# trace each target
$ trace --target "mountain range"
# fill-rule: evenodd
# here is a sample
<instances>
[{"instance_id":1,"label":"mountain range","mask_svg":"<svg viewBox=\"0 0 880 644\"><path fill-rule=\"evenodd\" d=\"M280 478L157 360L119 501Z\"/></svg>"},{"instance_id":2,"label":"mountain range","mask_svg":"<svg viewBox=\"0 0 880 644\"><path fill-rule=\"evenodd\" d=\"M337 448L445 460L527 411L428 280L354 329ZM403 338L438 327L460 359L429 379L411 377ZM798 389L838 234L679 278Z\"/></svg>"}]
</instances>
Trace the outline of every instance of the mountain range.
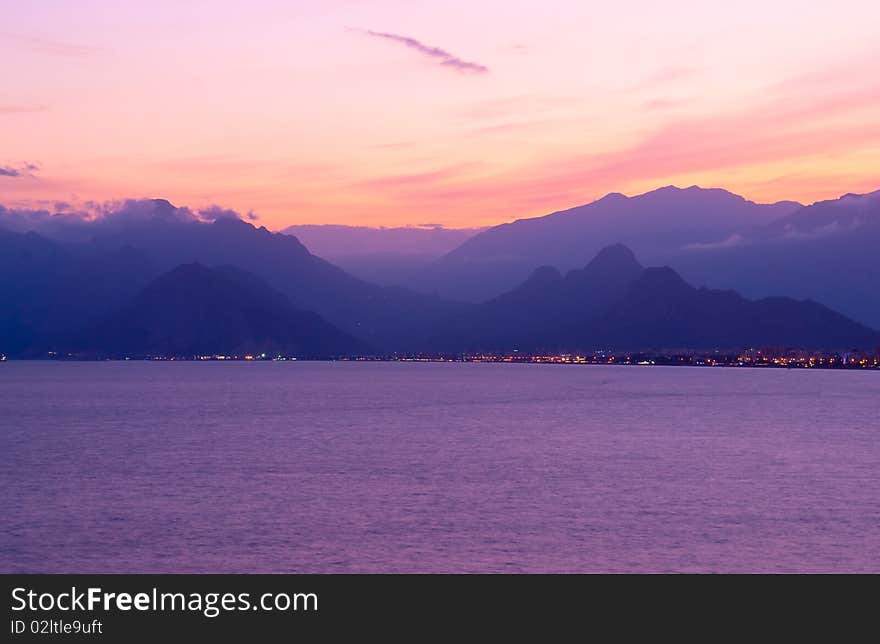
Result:
<instances>
[{"instance_id":1,"label":"mountain range","mask_svg":"<svg viewBox=\"0 0 880 644\"><path fill-rule=\"evenodd\" d=\"M556 268L546 266L536 269L528 279L513 290L480 305L444 325L444 330L431 341L449 351L510 351L537 352L617 350L733 350L748 347L779 347L821 349L850 346L872 347L880 338L876 332L817 303L781 297L748 300L734 291L691 287L672 267L643 268L631 250L620 244L602 249L584 268L570 271L563 276Z\"/></svg>"},{"instance_id":2,"label":"mountain range","mask_svg":"<svg viewBox=\"0 0 880 644\"><path fill-rule=\"evenodd\" d=\"M582 266L603 247L616 242L625 243L649 262L663 262L669 249L679 249L691 244L725 239L744 227L753 227L794 212L800 205L789 202L767 205L753 203L723 190L682 189L666 187L632 198L615 192L591 203L540 217L519 220L491 228L473 237L434 263L415 279L426 289L435 290L443 296L479 301L510 288L524 279L535 266L552 265L563 271Z\"/></svg>"},{"instance_id":3,"label":"mountain range","mask_svg":"<svg viewBox=\"0 0 880 644\"><path fill-rule=\"evenodd\" d=\"M847 196L806 206L790 201L759 205L722 189L680 188L670 186L633 197L613 193L592 203L540 217L518 220L479 232L443 256L411 258L408 264L396 262L392 258L364 255L348 266L351 271L450 299L481 302L509 290L527 278L535 267L548 264L563 272L583 266L600 248L618 242L624 243L651 265L672 265L691 283L736 290L751 298L784 295L819 301L867 324L880 328L880 293L875 276L880 245L880 192ZM331 255L337 249L329 230L321 244Z\"/></svg>"},{"instance_id":4,"label":"mountain range","mask_svg":"<svg viewBox=\"0 0 880 644\"><path fill-rule=\"evenodd\" d=\"M321 224L317 225L292 225L280 231L296 237L312 252L362 279L383 285L401 285L403 276L416 274L441 257L484 229L478 228L447 228L437 225L427 225L402 227L374 227Z\"/></svg>"},{"instance_id":5,"label":"mountain range","mask_svg":"<svg viewBox=\"0 0 880 644\"><path fill-rule=\"evenodd\" d=\"M337 329L315 313L296 309L284 295L268 286L262 279L233 267L208 268L197 263L181 265L162 275L136 294L132 300L61 345L60 350L80 354L117 356L172 355L261 354L310 357L344 356L371 352L368 345Z\"/></svg>"},{"instance_id":6,"label":"mountain range","mask_svg":"<svg viewBox=\"0 0 880 644\"><path fill-rule=\"evenodd\" d=\"M24 220L0 208L0 353L36 356L59 350L88 355L272 352L313 357L371 353L530 349L565 350L612 347L631 349L729 348L775 346L831 349L878 346L880 340L863 317L841 315L801 294L799 300L777 297L797 290L771 290L775 297L691 287L692 275L714 264L687 262L690 256L727 257L728 274L700 282L728 288L726 280L742 274L749 258L754 276L776 284L785 277L761 271L783 253L776 248L814 248L809 244L852 244L851 249L811 258L813 274L832 264L877 268L870 248L877 223L877 193L801 207L787 202L762 207L721 191L662 189L641 197L610 196L583 208L599 214L591 224L575 211L490 229L475 236L436 262L434 275L454 275L485 289L495 279L497 288L481 302L460 301L403 287L380 286L354 276L310 252L296 237L267 230L233 216L203 217L163 200L128 201L100 219L82 221L56 216ZM666 247L678 247L676 268L642 268L628 244L597 244L598 232L586 242L579 231L584 225L607 235L629 232L647 251L634 250L651 265ZM877 304L876 280L870 275L829 274L851 285L852 301ZM724 221L699 222L699 213L722 203L734 214ZM661 235L663 212L675 212L666 219L692 223ZM517 279L512 271L530 263L530 268ZM749 221L743 233L730 232Z\"/></svg>"}]
</instances>

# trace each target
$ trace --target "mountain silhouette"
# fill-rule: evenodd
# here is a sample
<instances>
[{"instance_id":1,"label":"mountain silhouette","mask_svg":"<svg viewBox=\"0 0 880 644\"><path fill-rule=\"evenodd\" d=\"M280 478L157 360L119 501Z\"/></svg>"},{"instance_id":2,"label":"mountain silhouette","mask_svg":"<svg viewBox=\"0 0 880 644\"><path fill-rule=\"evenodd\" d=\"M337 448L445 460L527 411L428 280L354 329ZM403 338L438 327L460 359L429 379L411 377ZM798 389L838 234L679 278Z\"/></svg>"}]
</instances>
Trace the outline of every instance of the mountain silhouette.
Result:
<instances>
[{"instance_id":1,"label":"mountain silhouette","mask_svg":"<svg viewBox=\"0 0 880 644\"><path fill-rule=\"evenodd\" d=\"M670 267L643 268L629 249L619 244L601 250L585 268L568 272L564 277L553 267L540 267L520 286L469 311L446 325L433 340L446 351L592 351L604 349L647 350L705 350L774 347L817 349L875 348L880 342L880 334L815 302L779 297L749 300L732 291L694 288Z\"/></svg>"},{"instance_id":2,"label":"mountain silhouette","mask_svg":"<svg viewBox=\"0 0 880 644\"><path fill-rule=\"evenodd\" d=\"M651 262L664 259L670 250L709 240L724 239L742 230L765 224L798 208L797 203L757 204L721 189L703 189L695 186L685 189L669 186L631 198L615 192L591 203L540 217L519 220L491 228L471 238L412 278L410 284L425 291L436 292L442 296L479 302L511 288L523 280L536 265L551 265L565 271L582 266L603 247L621 240Z\"/></svg>"},{"instance_id":3,"label":"mountain silhouette","mask_svg":"<svg viewBox=\"0 0 880 644\"><path fill-rule=\"evenodd\" d=\"M0 351L13 356L35 347L49 348L61 337L99 319L127 300L139 289L146 285L158 272L152 259L145 252L126 246L97 249L76 244L62 244L32 232L16 233L0 229Z\"/></svg>"},{"instance_id":4,"label":"mountain silhouette","mask_svg":"<svg viewBox=\"0 0 880 644\"><path fill-rule=\"evenodd\" d=\"M539 267L518 287L471 309L466 313L446 323L435 339L446 348L473 351L510 349L519 347L536 349L553 350L564 348L577 336L576 330L607 311L611 306L620 300L642 272L643 268L629 249L619 244L603 248L591 262L581 269L570 271L564 276L555 268L548 266Z\"/></svg>"},{"instance_id":5,"label":"mountain silhouette","mask_svg":"<svg viewBox=\"0 0 880 644\"><path fill-rule=\"evenodd\" d=\"M366 345L334 327L314 313L296 309L284 295L271 288L258 277L232 267L208 268L196 262L179 266L161 276L145 288L131 301L83 333L72 345L74 351L100 355L167 355L188 356L221 354L230 355L259 354L312 357L328 357L368 352Z\"/></svg>"},{"instance_id":6,"label":"mountain silhouette","mask_svg":"<svg viewBox=\"0 0 880 644\"><path fill-rule=\"evenodd\" d=\"M713 244L683 249L666 257L663 262L673 265L690 281L735 289L748 297L757 298L783 293L792 297L815 300L875 328L880 327L880 287L877 280L877 255L880 248L880 191L864 195L846 195L838 199L817 202L760 227L744 230L738 236Z\"/></svg>"},{"instance_id":7,"label":"mountain silhouette","mask_svg":"<svg viewBox=\"0 0 880 644\"><path fill-rule=\"evenodd\" d=\"M777 346L817 349L872 348L880 344L869 327L819 304L796 279L843 291L868 303L877 302L875 241L880 222L877 193L818 203L748 230L731 243L700 242L680 249L671 268L644 269L627 243L606 245L572 269L562 271L556 263L535 262L516 284L478 304L455 302L394 287L382 287L359 279L313 254L295 238L224 215L208 221L163 200L126 203L119 211L94 221L53 225L72 237L51 239L33 232L0 231L0 352L13 356L36 356L69 347L84 351L200 352L199 336L203 334L213 353L251 350L257 340L267 345L261 352L337 351L328 327L371 354L491 350L562 351L617 347L631 349L689 349ZM594 208L627 208L634 202L660 204L688 200L734 205L745 212L756 206L722 191L666 189L631 199L612 194ZM285 321L285 329L315 330L316 336L286 335L247 316L248 309ZM565 245L546 242L537 231L528 243L549 256ZM211 310L229 334L199 323L198 310ZM565 243L583 255L591 245L575 235ZM483 279L473 264L461 277L474 281ZM730 284L750 282L754 289L732 289ZM692 287L693 283L724 287L720 290ZM172 344L173 329L179 330L181 345ZM192 292L194 310L182 294ZM562 217L582 226L582 217ZM349 346L337 336L339 352ZM797 300L775 296L795 293ZM139 317L150 325L137 327Z\"/></svg>"},{"instance_id":8,"label":"mountain silhouette","mask_svg":"<svg viewBox=\"0 0 880 644\"><path fill-rule=\"evenodd\" d=\"M615 305L590 331L593 337L590 344L634 350L689 349L739 349L747 347L775 347L836 350L857 347L872 349L880 342L880 336L871 329L814 302L778 297L749 300L730 290L696 288L685 282L677 272L668 267L645 269L621 302Z\"/></svg>"},{"instance_id":9,"label":"mountain silhouette","mask_svg":"<svg viewBox=\"0 0 880 644\"><path fill-rule=\"evenodd\" d=\"M395 227L372 227L322 224L318 225L292 225L280 231L298 238L312 253L340 267L358 278L381 285L403 285L407 276L422 270L431 263L482 230L474 228L449 228L427 224L419 226Z\"/></svg>"},{"instance_id":10,"label":"mountain silhouette","mask_svg":"<svg viewBox=\"0 0 880 644\"><path fill-rule=\"evenodd\" d=\"M484 301L512 289L525 280L535 266L550 265L564 273L582 265L602 247L620 241L635 251L649 265L672 265L690 282L737 290L750 299L780 294L817 301L867 325L880 328L880 289L875 278L877 250L880 246L880 191L863 195L851 194L805 206L792 202L757 204L721 189L677 188L669 186L630 198L615 192L592 203L540 217L524 219L490 228L407 278L403 270L399 281L421 291L474 302Z\"/></svg>"},{"instance_id":11,"label":"mountain silhouette","mask_svg":"<svg viewBox=\"0 0 880 644\"><path fill-rule=\"evenodd\" d=\"M212 222L182 222L168 214L169 203L157 199L154 208L159 215L116 227L110 226L96 229L92 244L95 248L116 248L124 245L141 249L154 259L161 270L168 270L180 264L198 262L208 266L231 265L253 273L284 294L299 308L314 311L338 327L382 350L391 351L412 349L415 331L430 320L450 313L460 307L436 297L413 292L397 287L381 287L356 278L329 262L312 254L293 236L269 231L237 219L222 219Z\"/></svg>"}]
</instances>

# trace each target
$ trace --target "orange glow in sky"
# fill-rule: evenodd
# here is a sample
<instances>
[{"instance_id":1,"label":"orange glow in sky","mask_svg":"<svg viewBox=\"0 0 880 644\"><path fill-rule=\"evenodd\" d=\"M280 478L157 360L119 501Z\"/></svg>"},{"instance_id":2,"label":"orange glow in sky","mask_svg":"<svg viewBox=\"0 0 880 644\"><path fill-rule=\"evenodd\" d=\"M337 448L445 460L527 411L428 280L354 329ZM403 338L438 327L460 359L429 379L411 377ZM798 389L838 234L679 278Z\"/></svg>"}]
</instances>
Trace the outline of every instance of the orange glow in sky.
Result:
<instances>
[{"instance_id":1,"label":"orange glow in sky","mask_svg":"<svg viewBox=\"0 0 880 644\"><path fill-rule=\"evenodd\" d=\"M634 194L667 184L721 186L757 201L793 199L805 202L880 189L880 3L860 1L635 2L459 1L430 2L325 0L221 2L24 2L5 9L0 41L4 70L0 96L0 204L52 208L55 202L79 204L132 197L161 197L196 208L215 203L256 215L270 229L298 223L489 225L578 205L613 191Z\"/></svg>"}]
</instances>

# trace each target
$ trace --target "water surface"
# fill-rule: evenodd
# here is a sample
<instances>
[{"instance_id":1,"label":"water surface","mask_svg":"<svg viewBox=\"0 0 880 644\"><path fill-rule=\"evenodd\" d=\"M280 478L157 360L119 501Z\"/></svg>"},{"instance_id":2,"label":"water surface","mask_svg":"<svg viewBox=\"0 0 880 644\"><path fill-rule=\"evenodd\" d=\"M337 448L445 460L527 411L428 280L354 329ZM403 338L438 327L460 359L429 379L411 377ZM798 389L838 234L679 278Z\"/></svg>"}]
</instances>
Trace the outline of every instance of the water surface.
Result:
<instances>
[{"instance_id":1,"label":"water surface","mask_svg":"<svg viewBox=\"0 0 880 644\"><path fill-rule=\"evenodd\" d=\"M880 373L860 372L554 365L370 363L84 363L10 362L0 364L0 572L341 572L880 571Z\"/></svg>"}]
</instances>

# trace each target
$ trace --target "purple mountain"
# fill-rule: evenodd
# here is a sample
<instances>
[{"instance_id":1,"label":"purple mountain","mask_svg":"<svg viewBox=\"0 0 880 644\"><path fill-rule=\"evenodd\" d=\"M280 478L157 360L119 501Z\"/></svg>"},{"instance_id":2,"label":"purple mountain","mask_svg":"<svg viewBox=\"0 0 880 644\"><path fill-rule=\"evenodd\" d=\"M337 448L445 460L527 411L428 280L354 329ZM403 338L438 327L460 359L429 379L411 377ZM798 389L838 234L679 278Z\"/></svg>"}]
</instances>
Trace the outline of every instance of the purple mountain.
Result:
<instances>
[{"instance_id":1,"label":"purple mountain","mask_svg":"<svg viewBox=\"0 0 880 644\"><path fill-rule=\"evenodd\" d=\"M410 283L414 286L449 297L473 301L486 299L521 282L536 265L552 265L563 271L582 266L603 247L621 240L648 261L661 261L672 251L694 244L725 239L739 231L764 225L799 208L797 203L756 204L724 190L693 187L682 189L670 186L631 198L614 192L595 202L538 218L524 219L491 228L473 237L428 267Z\"/></svg>"},{"instance_id":2,"label":"purple mountain","mask_svg":"<svg viewBox=\"0 0 880 644\"><path fill-rule=\"evenodd\" d=\"M483 230L475 228L455 229L432 225L404 227L376 227L333 225L293 225L280 232L295 236L316 255L331 262L357 277L382 285L400 285L406 276L422 270L433 261L444 255Z\"/></svg>"},{"instance_id":3,"label":"purple mountain","mask_svg":"<svg viewBox=\"0 0 880 644\"><path fill-rule=\"evenodd\" d=\"M871 350L880 345L880 334L815 302L780 297L749 300L731 290L694 288L670 267L643 268L625 246L617 245L604 249L583 269L571 271L563 277L555 268L541 267L517 288L473 308L464 315L443 325L432 342L448 351L593 351L601 349L644 351L649 350L735 350L753 347L778 347L832 350L858 348Z\"/></svg>"}]
</instances>

